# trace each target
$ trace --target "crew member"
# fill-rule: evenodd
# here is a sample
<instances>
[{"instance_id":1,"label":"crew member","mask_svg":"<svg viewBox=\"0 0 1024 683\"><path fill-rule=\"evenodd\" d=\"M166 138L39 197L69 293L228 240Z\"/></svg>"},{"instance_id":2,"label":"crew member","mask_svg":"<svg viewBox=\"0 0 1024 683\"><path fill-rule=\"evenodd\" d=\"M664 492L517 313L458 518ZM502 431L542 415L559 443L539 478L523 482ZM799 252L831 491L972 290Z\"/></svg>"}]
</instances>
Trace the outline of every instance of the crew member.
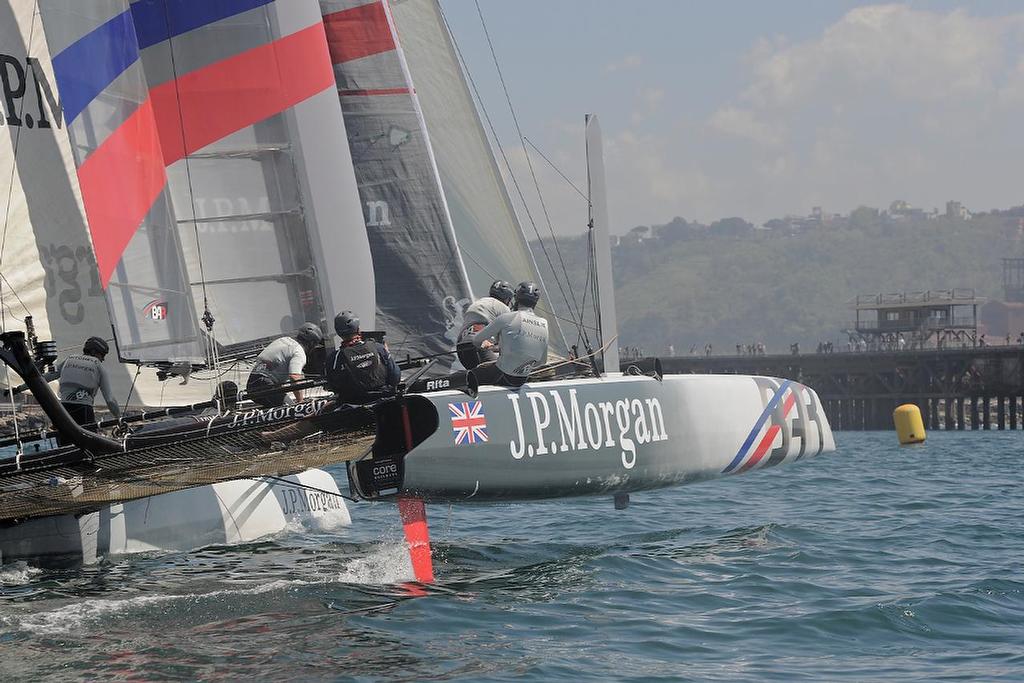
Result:
<instances>
[{"instance_id":1,"label":"crew member","mask_svg":"<svg viewBox=\"0 0 1024 683\"><path fill-rule=\"evenodd\" d=\"M84 342L82 354L71 354L52 371L43 375L46 381L59 380L59 397L64 407L76 423L88 428L93 428L96 422L94 408L94 401L97 390L101 392L109 410L115 418L121 418L121 410L113 395L107 371L102 364L109 351L109 347L106 341L99 337L93 336Z\"/></svg>"},{"instance_id":2,"label":"crew member","mask_svg":"<svg viewBox=\"0 0 1024 683\"><path fill-rule=\"evenodd\" d=\"M236 409L238 400L239 388L235 382L227 380L219 383L210 401L213 405L202 411L199 415L201 417L216 417Z\"/></svg>"},{"instance_id":3,"label":"crew member","mask_svg":"<svg viewBox=\"0 0 1024 683\"><path fill-rule=\"evenodd\" d=\"M385 345L361 336L359 319L352 311L343 311L334 318L335 329L341 340L340 347L327 360L326 386L332 390L340 402L355 404L367 402L378 396L393 393L398 386L401 376L400 371Z\"/></svg>"},{"instance_id":4,"label":"crew member","mask_svg":"<svg viewBox=\"0 0 1024 683\"><path fill-rule=\"evenodd\" d=\"M500 351L497 361L482 363L473 372L479 383L518 387L526 381L532 369L546 362L548 345L548 322L533 311L540 299L540 291L536 284L531 282L521 282L515 290L515 310L500 315L474 336L474 344L479 348L490 348L496 341Z\"/></svg>"},{"instance_id":5,"label":"crew member","mask_svg":"<svg viewBox=\"0 0 1024 683\"><path fill-rule=\"evenodd\" d=\"M497 280L491 284L488 296L476 300L467 308L463 318L464 322L456 347L458 358L466 370L472 370L481 363L496 360L497 354L494 348L480 349L473 342L473 336L499 316L510 311L509 307L514 297L514 291L509 282Z\"/></svg>"},{"instance_id":6,"label":"crew member","mask_svg":"<svg viewBox=\"0 0 1024 683\"><path fill-rule=\"evenodd\" d=\"M290 381L298 381L303 379L303 369L307 362L307 356L319 346L323 344L323 334L319 326L313 323L305 323L290 337L282 337L270 343L258 356L246 384L246 391L254 402L264 407L275 407L283 405L286 393L270 391ZM301 389L293 392L296 401L302 401L303 395Z\"/></svg>"}]
</instances>

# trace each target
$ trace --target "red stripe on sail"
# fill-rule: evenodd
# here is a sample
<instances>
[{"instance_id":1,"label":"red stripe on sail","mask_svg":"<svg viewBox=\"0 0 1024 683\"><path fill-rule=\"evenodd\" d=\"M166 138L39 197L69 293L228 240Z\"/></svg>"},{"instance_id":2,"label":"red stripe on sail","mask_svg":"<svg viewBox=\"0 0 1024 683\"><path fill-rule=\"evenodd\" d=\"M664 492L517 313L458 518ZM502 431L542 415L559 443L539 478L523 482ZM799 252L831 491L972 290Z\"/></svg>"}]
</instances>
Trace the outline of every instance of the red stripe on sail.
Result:
<instances>
[{"instance_id":1,"label":"red stripe on sail","mask_svg":"<svg viewBox=\"0 0 1024 683\"><path fill-rule=\"evenodd\" d=\"M376 2L324 15L323 22L326 32L332 63L337 64L392 50L396 47L382 2Z\"/></svg>"},{"instance_id":2,"label":"red stripe on sail","mask_svg":"<svg viewBox=\"0 0 1024 683\"><path fill-rule=\"evenodd\" d=\"M151 93L163 147L164 163L168 165L220 139L289 108L335 84L323 27L318 23L283 38L181 76L152 89Z\"/></svg>"},{"instance_id":3,"label":"red stripe on sail","mask_svg":"<svg viewBox=\"0 0 1024 683\"><path fill-rule=\"evenodd\" d=\"M776 437L782 429L779 425L771 425L755 450L751 458L739 471L742 472L748 470L758 463L769 450Z\"/></svg>"},{"instance_id":4,"label":"red stripe on sail","mask_svg":"<svg viewBox=\"0 0 1024 683\"><path fill-rule=\"evenodd\" d=\"M381 95L383 96L392 95L411 94L411 88L389 88L387 89L368 89L346 90L339 90L339 96L376 96Z\"/></svg>"},{"instance_id":5,"label":"red stripe on sail","mask_svg":"<svg viewBox=\"0 0 1024 683\"><path fill-rule=\"evenodd\" d=\"M125 249L167 182L164 164L151 98L147 100L93 152L78 169L78 177L95 253L102 286L106 287Z\"/></svg>"}]
</instances>

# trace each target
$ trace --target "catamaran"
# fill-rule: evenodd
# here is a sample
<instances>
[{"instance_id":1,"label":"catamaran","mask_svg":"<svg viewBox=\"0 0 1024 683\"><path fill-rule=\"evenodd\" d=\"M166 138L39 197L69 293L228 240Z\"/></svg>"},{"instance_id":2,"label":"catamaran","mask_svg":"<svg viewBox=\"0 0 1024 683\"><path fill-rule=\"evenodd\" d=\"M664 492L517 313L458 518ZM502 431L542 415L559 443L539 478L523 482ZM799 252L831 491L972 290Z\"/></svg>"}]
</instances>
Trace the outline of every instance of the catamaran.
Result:
<instances>
[{"instance_id":1,"label":"catamaran","mask_svg":"<svg viewBox=\"0 0 1024 683\"><path fill-rule=\"evenodd\" d=\"M463 308L494 279L539 279L437 1L238 0L217 3L115 2L89 10L41 0L39 17L49 51L82 201L99 289L104 293L121 361L159 367L165 376L222 368L304 321L325 325L332 311L348 307L385 330L400 356L434 357L433 375L401 394L366 406L344 406L322 397L278 409L216 410L205 418L107 438L83 431L64 418L18 330L3 334L3 360L24 378L71 446L19 454L0 466L0 548L7 557L54 550L54 532L41 542L46 524L100 553L161 546L132 542L122 511L139 503L224 486L244 487L213 516L222 530L226 518L273 499L283 519L295 511L286 492L300 490L306 511L340 495L335 480L315 467L346 461L349 493L356 499L396 499L410 535L418 578L429 579L423 501L484 502L608 494L622 508L631 492L675 485L801 460L835 449L832 434L815 392L792 381L750 376L662 376L656 364L619 371L600 127L595 116L586 120L590 232L600 328L590 350L570 359L561 333L551 336L554 354L567 358L518 389L477 385L471 373L450 374ZM208 543L201 524L190 520L164 529L182 545ZM541 311L560 329L551 307ZM28 45L29 64L42 62ZM40 108L48 90L37 84ZM312 429L278 429L301 422Z\"/></svg>"}]
</instances>

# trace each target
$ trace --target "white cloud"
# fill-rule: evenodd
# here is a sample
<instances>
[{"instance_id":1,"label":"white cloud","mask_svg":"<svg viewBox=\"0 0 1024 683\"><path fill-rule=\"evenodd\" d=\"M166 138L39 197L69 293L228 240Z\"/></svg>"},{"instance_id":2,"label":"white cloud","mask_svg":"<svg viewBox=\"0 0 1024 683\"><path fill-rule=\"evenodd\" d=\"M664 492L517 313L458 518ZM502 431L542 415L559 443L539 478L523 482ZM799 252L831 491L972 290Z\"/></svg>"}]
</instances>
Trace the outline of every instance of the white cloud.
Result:
<instances>
[{"instance_id":1,"label":"white cloud","mask_svg":"<svg viewBox=\"0 0 1024 683\"><path fill-rule=\"evenodd\" d=\"M631 115L631 122L635 127L641 125L660 111L666 98L666 91L662 88L655 87L653 88L645 88L640 91L636 99L636 106Z\"/></svg>"},{"instance_id":2,"label":"white cloud","mask_svg":"<svg viewBox=\"0 0 1024 683\"><path fill-rule=\"evenodd\" d=\"M877 5L853 9L815 40L773 49L763 44L754 49L753 82L743 98L762 107L784 107L800 103L813 94L842 92L851 98L865 91L884 91L891 97L921 101L942 101L950 97L976 96L993 90L995 75L1004 63L1009 39L1021 35L1024 16L989 18L973 17L961 9L947 14L912 9L903 5Z\"/></svg>"},{"instance_id":3,"label":"white cloud","mask_svg":"<svg viewBox=\"0 0 1024 683\"><path fill-rule=\"evenodd\" d=\"M643 57L636 54L625 55L622 59L610 63L605 66L605 73L611 73L635 69L643 65Z\"/></svg>"},{"instance_id":4,"label":"white cloud","mask_svg":"<svg viewBox=\"0 0 1024 683\"><path fill-rule=\"evenodd\" d=\"M750 140L764 146L778 146L782 141L780 133L770 125L757 119L752 111L732 106L727 106L714 113L709 121L710 127L719 132Z\"/></svg>"},{"instance_id":5,"label":"white cloud","mask_svg":"<svg viewBox=\"0 0 1024 683\"><path fill-rule=\"evenodd\" d=\"M851 10L813 39L796 43L777 36L760 40L748 51L748 83L707 118L707 129L719 135L707 140L703 150L710 159L720 159L714 176L735 189L733 208L721 207L721 213L742 213L755 220L808 209L812 203L843 211L862 203L884 205L898 195L921 205L937 205L954 195L981 209L1021 202L1016 170L1019 149L1017 125L1024 113L1024 13L993 17L972 16L968 11L936 12L899 5L873 5Z\"/></svg>"},{"instance_id":6,"label":"white cloud","mask_svg":"<svg viewBox=\"0 0 1024 683\"><path fill-rule=\"evenodd\" d=\"M724 93L700 120L683 120L676 105L686 84L635 85L633 103L616 119L603 119L610 210L613 230L624 231L637 224L665 223L676 215L708 222L726 216L742 216L756 223L821 206L827 211L845 212L862 204L885 207L896 197L929 208L957 198L976 211L1022 202L1019 167L1024 148L1019 130L1024 110L1024 12L981 18L963 10L942 12L897 5L872 5L852 9L810 39L797 41L781 36L768 36L747 47L745 79L730 93ZM557 231L578 235L585 221L585 202L536 156L532 157ZM581 188L586 187L579 120L548 122L546 154ZM519 180L530 182L522 150L512 156ZM533 216L544 217L530 189ZM608 70L623 69L625 58Z\"/></svg>"},{"instance_id":7,"label":"white cloud","mask_svg":"<svg viewBox=\"0 0 1024 683\"><path fill-rule=\"evenodd\" d=\"M695 131L682 126L671 134L641 133L631 129L612 132L605 125L604 150L610 220L613 232L623 233L635 225L666 223L675 215L713 220L713 207L723 204L724 198L713 181L700 168L690 146L696 139ZM582 145L564 143L556 148L542 151L575 185L575 190L531 148L530 158L539 181L548 213L557 234L578 234L584 231L586 220L586 201L576 190L586 193L586 169ZM529 205L529 216L516 195L513 199L528 235L534 235L528 219L532 216L542 234L547 234L547 225L531 179L523 147L506 147L505 151ZM560 140L579 141L583 132L579 122L551 123Z\"/></svg>"}]
</instances>

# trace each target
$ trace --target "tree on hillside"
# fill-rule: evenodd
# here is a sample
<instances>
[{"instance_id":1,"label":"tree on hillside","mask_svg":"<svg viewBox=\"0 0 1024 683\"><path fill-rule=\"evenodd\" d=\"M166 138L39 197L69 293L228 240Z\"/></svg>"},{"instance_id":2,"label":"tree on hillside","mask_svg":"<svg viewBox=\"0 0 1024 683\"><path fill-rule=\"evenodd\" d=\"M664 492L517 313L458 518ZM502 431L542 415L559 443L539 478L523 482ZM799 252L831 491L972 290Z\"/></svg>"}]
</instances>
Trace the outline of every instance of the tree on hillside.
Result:
<instances>
[{"instance_id":1,"label":"tree on hillside","mask_svg":"<svg viewBox=\"0 0 1024 683\"><path fill-rule=\"evenodd\" d=\"M656 235L661 240L664 245L671 245L681 241L691 240L704 235L705 227L697 222L688 222L684 219L677 216L673 220L666 224L655 228Z\"/></svg>"},{"instance_id":2,"label":"tree on hillside","mask_svg":"<svg viewBox=\"0 0 1024 683\"><path fill-rule=\"evenodd\" d=\"M850 215L849 222L850 227L864 232L868 232L879 222L879 213L878 209L865 206L860 206L852 211Z\"/></svg>"},{"instance_id":3,"label":"tree on hillside","mask_svg":"<svg viewBox=\"0 0 1024 683\"><path fill-rule=\"evenodd\" d=\"M709 226L709 231L711 235L721 237L725 236L730 237L738 237L747 236L753 233L754 225L738 217L731 217L716 221Z\"/></svg>"}]
</instances>

